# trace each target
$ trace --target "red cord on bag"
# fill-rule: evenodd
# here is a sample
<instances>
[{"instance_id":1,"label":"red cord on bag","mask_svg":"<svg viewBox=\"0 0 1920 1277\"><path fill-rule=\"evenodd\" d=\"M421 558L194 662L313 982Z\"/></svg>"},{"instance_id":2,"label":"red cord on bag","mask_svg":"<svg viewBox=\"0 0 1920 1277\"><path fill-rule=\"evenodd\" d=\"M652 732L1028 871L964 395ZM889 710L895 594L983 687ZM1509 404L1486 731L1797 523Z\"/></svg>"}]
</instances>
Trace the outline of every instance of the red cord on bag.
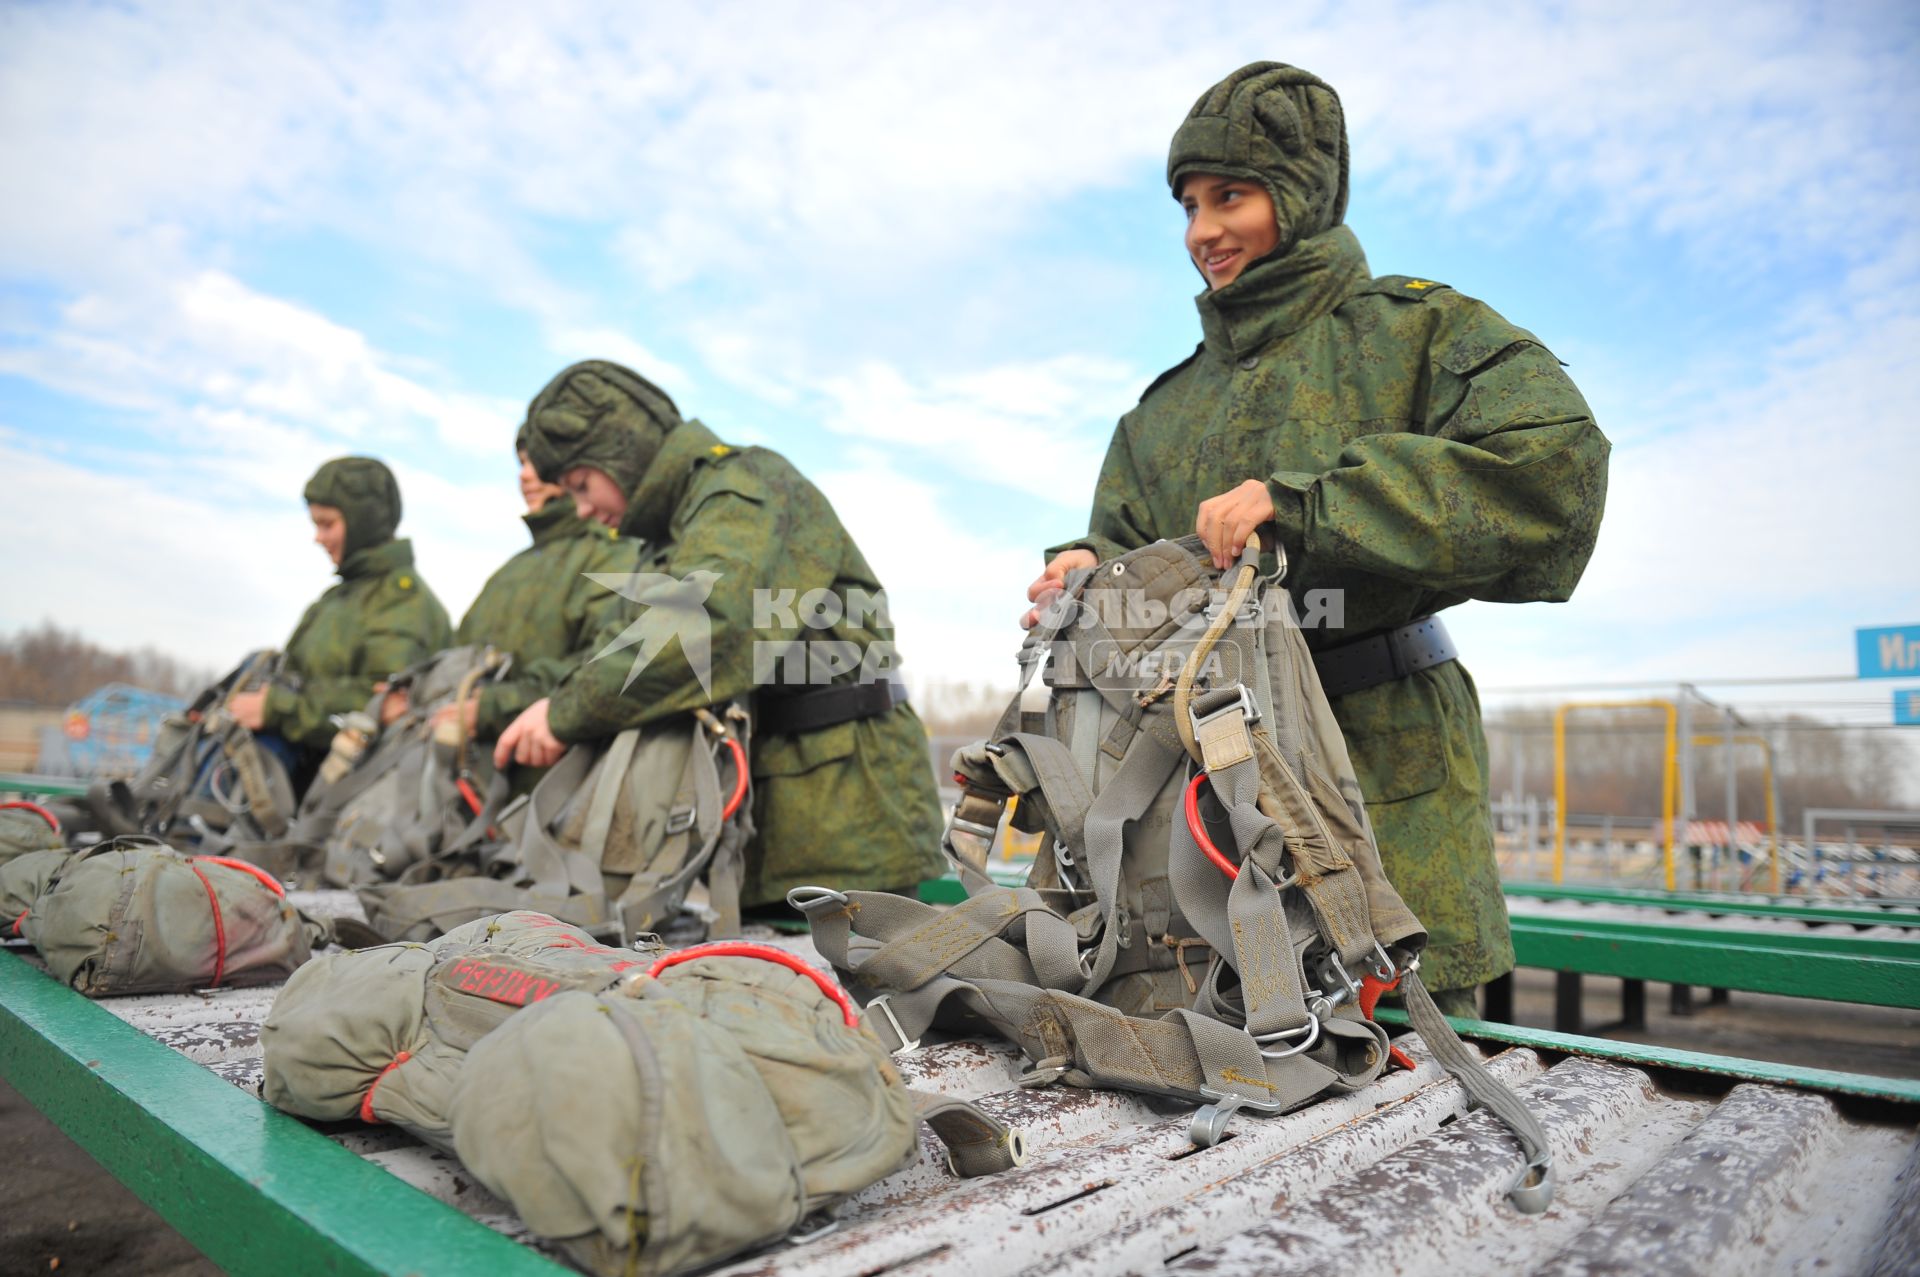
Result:
<instances>
[{"instance_id":1,"label":"red cord on bag","mask_svg":"<svg viewBox=\"0 0 1920 1277\"><path fill-rule=\"evenodd\" d=\"M260 866L230 857L210 856L194 856L191 860L201 863L209 863L244 872L254 877L277 895L284 897L286 893L283 885Z\"/></svg>"},{"instance_id":2,"label":"red cord on bag","mask_svg":"<svg viewBox=\"0 0 1920 1277\"><path fill-rule=\"evenodd\" d=\"M726 956L754 958L779 964L807 977L841 1008L846 1024L850 1027L857 1025L858 1015L851 1001L844 991L815 968L795 956L770 946L746 942L718 942L694 946L663 956L647 970L648 977L656 977L667 968L695 959Z\"/></svg>"},{"instance_id":3,"label":"red cord on bag","mask_svg":"<svg viewBox=\"0 0 1920 1277\"><path fill-rule=\"evenodd\" d=\"M226 938L223 919L217 895L212 884L196 863L189 861L189 867L201 881L209 898L215 930L216 950L213 975L208 987L217 987L223 975L226 956Z\"/></svg>"},{"instance_id":4,"label":"red cord on bag","mask_svg":"<svg viewBox=\"0 0 1920 1277\"><path fill-rule=\"evenodd\" d=\"M1201 851L1231 880L1237 879L1240 869L1223 854L1211 840L1200 817L1198 805L1198 791L1200 784L1208 779L1207 773L1201 772L1196 774L1187 787L1184 796L1184 809L1186 822Z\"/></svg>"},{"instance_id":5,"label":"red cord on bag","mask_svg":"<svg viewBox=\"0 0 1920 1277\"><path fill-rule=\"evenodd\" d=\"M22 809L30 811L44 819L56 834L62 831L57 817L46 808L36 803L25 800L11 800L0 803L0 810L11 809Z\"/></svg>"},{"instance_id":6,"label":"red cord on bag","mask_svg":"<svg viewBox=\"0 0 1920 1277\"><path fill-rule=\"evenodd\" d=\"M745 751L737 739L728 736L724 742L732 753L736 768L736 780L734 792L729 798L723 810L722 817L723 821L732 818L748 791L748 767Z\"/></svg>"},{"instance_id":7,"label":"red cord on bag","mask_svg":"<svg viewBox=\"0 0 1920 1277\"><path fill-rule=\"evenodd\" d=\"M1373 1020L1375 1007L1383 994L1396 988L1402 978L1398 975L1391 981L1383 981L1373 974L1369 973L1363 976L1357 1002L1364 1016L1369 1020ZM1389 1046L1389 1057L1392 1062L1410 1071L1416 1067L1414 1062L1399 1046Z\"/></svg>"},{"instance_id":8,"label":"red cord on bag","mask_svg":"<svg viewBox=\"0 0 1920 1277\"><path fill-rule=\"evenodd\" d=\"M462 798L467 804L474 815L480 814L484 807L484 803L473 787L465 777L456 778L456 786Z\"/></svg>"},{"instance_id":9,"label":"red cord on bag","mask_svg":"<svg viewBox=\"0 0 1920 1277\"><path fill-rule=\"evenodd\" d=\"M381 1124L381 1120L374 1115L372 1108L375 1089L388 1074L411 1058L411 1052L401 1051L390 1064L384 1067L370 1084L365 1093L359 1111L360 1119L367 1124Z\"/></svg>"},{"instance_id":10,"label":"red cord on bag","mask_svg":"<svg viewBox=\"0 0 1920 1277\"><path fill-rule=\"evenodd\" d=\"M22 936L22 925L25 919L30 914L30 909L23 911L13 922L11 928L13 935L17 937Z\"/></svg>"}]
</instances>

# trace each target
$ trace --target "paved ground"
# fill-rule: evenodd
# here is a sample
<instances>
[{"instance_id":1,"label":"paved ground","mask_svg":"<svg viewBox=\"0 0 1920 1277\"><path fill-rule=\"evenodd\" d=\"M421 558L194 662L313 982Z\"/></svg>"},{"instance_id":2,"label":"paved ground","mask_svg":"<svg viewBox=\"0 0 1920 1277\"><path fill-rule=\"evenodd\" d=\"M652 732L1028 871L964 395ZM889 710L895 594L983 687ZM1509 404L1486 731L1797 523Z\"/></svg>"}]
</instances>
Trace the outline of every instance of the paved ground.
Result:
<instances>
[{"instance_id":1,"label":"paved ground","mask_svg":"<svg viewBox=\"0 0 1920 1277\"><path fill-rule=\"evenodd\" d=\"M204 1277L221 1273L8 1087L0 1082L0 1277L23 1277L27 1274L154 1274L163 1277ZM1618 981L1592 977L1586 981L1587 1032L1686 1049L1888 1076L1920 1077L1920 1013L1736 993L1729 1005L1707 1006L1700 990L1694 1017L1680 1018L1669 1014L1665 985L1648 988L1648 1028L1635 1034L1606 1034L1603 1025L1619 1018ZM1545 1029L1552 1026L1554 984L1551 972L1522 971L1515 987L1516 1017L1524 1024Z\"/></svg>"},{"instance_id":2,"label":"paved ground","mask_svg":"<svg viewBox=\"0 0 1920 1277\"><path fill-rule=\"evenodd\" d=\"M217 1277L220 1271L54 1127L9 1086L0 1081L0 1277L113 1274L123 1277Z\"/></svg>"}]
</instances>

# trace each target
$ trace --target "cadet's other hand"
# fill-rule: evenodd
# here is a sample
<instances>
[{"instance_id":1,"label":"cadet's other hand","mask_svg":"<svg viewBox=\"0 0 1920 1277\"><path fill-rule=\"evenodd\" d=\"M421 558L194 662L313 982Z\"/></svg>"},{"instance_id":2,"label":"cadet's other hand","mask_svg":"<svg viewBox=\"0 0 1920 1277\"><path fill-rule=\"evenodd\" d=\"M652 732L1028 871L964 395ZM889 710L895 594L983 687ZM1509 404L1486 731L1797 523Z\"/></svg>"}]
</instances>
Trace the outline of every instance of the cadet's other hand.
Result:
<instances>
[{"instance_id":1,"label":"cadet's other hand","mask_svg":"<svg viewBox=\"0 0 1920 1277\"><path fill-rule=\"evenodd\" d=\"M1249 479L1230 491L1206 500L1199 506L1195 530L1211 553L1214 567L1223 570L1232 566L1244 549L1255 528L1273 518L1274 510L1270 494L1265 483L1256 479Z\"/></svg>"},{"instance_id":2,"label":"cadet's other hand","mask_svg":"<svg viewBox=\"0 0 1920 1277\"><path fill-rule=\"evenodd\" d=\"M226 706L229 715L240 725L250 731L262 731L265 723L265 707L268 691L264 689L237 693L230 697Z\"/></svg>"},{"instance_id":3,"label":"cadet's other hand","mask_svg":"<svg viewBox=\"0 0 1920 1277\"><path fill-rule=\"evenodd\" d=\"M548 723L549 699L543 698L530 706L520 714L501 736L494 754L495 769L504 770L510 762L532 767L545 767L557 762L568 747L553 735Z\"/></svg>"},{"instance_id":4,"label":"cadet's other hand","mask_svg":"<svg viewBox=\"0 0 1920 1277\"><path fill-rule=\"evenodd\" d=\"M1063 552L1047 564L1042 574L1027 589L1027 598L1036 605L1023 615L1021 622L1023 629L1032 629L1038 622L1040 614L1065 588L1065 580L1068 573L1081 569L1090 569L1099 563L1098 557L1093 551L1085 549L1071 549Z\"/></svg>"},{"instance_id":5,"label":"cadet's other hand","mask_svg":"<svg viewBox=\"0 0 1920 1277\"><path fill-rule=\"evenodd\" d=\"M379 713L380 723L383 727L389 725L408 712L410 705L410 697L405 687L386 691L383 697Z\"/></svg>"},{"instance_id":6,"label":"cadet's other hand","mask_svg":"<svg viewBox=\"0 0 1920 1277\"><path fill-rule=\"evenodd\" d=\"M470 698L456 704L447 704L440 707L433 712L430 719L430 728L437 729L447 723L454 721L457 715L467 736L471 737L476 731L478 698Z\"/></svg>"}]
</instances>

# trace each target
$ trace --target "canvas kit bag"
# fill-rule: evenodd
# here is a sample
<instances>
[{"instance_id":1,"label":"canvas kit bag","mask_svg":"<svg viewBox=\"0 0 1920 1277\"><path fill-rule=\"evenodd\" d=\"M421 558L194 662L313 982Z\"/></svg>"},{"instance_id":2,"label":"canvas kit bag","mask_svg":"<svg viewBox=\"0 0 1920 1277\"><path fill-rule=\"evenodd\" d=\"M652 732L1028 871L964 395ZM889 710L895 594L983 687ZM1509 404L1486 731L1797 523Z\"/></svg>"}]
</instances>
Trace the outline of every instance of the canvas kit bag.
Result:
<instances>
[{"instance_id":1,"label":"canvas kit bag","mask_svg":"<svg viewBox=\"0 0 1920 1277\"><path fill-rule=\"evenodd\" d=\"M750 717L744 704L735 702L622 732L600 747L573 746L541 779L530 794L507 803L505 777L494 777L483 812L436 856L410 866L396 882L368 885L358 893L369 924L383 938L424 940L483 916L519 909L545 912L619 945L667 927L696 883L705 882L712 908L704 921L706 935L738 935L745 846L752 833L749 782Z\"/></svg>"},{"instance_id":2,"label":"canvas kit bag","mask_svg":"<svg viewBox=\"0 0 1920 1277\"><path fill-rule=\"evenodd\" d=\"M1263 578L1257 540L1223 578L1197 537L1155 543L1078 574L1022 649L1022 686L991 739L954 755L955 778L964 788L944 841L970 896L948 911L887 894L799 888L788 899L809 917L816 946L869 1002L865 1020L894 1049L912 1049L928 1027L990 1028L1017 1043L1033 1063L1027 1083L1115 1086L1199 1104L1191 1132L1195 1144L1217 1143L1236 1113L1275 1114L1371 1083L1389 1063L1391 1044L1370 1013L1381 994L1397 988L1424 1043L1468 1091L1514 1129L1525 1155L1508 1195L1521 1210L1544 1210L1552 1195L1550 1159L1540 1124L1453 1033L1416 974L1427 935L1386 878L1347 750L1282 589L1286 556ZM983 872L1002 813L1017 796L1017 827L1044 835L1044 850L1023 887L997 887Z\"/></svg>"},{"instance_id":3,"label":"canvas kit bag","mask_svg":"<svg viewBox=\"0 0 1920 1277\"><path fill-rule=\"evenodd\" d=\"M219 857L185 854L150 838L128 836L79 851L31 853L0 866L0 901L11 914L9 932L32 943L55 977L89 997L170 992L278 982L306 962L315 945L326 943L327 928L299 914L286 900L283 886L254 865Z\"/></svg>"},{"instance_id":4,"label":"canvas kit bag","mask_svg":"<svg viewBox=\"0 0 1920 1277\"><path fill-rule=\"evenodd\" d=\"M0 865L19 855L63 847L64 843L61 825L56 815L45 806L24 800L0 801Z\"/></svg>"},{"instance_id":5,"label":"canvas kit bag","mask_svg":"<svg viewBox=\"0 0 1920 1277\"><path fill-rule=\"evenodd\" d=\"M831 1205L895 1169L915 1152L915 1118L925 1120L955 1148L955 1165L969 1174L1001 1169L1022 1155L1019 1138L968 1104L911 1093L844 993L826 976L785 952L757 944L719 944L666 953L656 943L620 950L550 916L520 912L474 921L428 944L403 943L321 957L287 983L263 1027L265 1098L286 1111L317 1119L392 1122L455 1154L541 1236L557 1241L575 1262L595 1273L677 1273L786 1236Z\"/></svg>"},{"instance_id":6,"label":"canvas kit bag","mask_svg":"<svg viewBox=\"0 0 1920 1277\"><path fill-rule=\"evenodd\" d=\"M461 714L437 727L431 720L440 708L474 701L486 684L506 675L512 657L484 645L450 648L393 677L364 710L342 716L329 752L301 804L286 841L295 853L289 863L302 879L316 885L347 888L396 879L414 865L428 861L461 835L480 811L493 776L490 749L469 737ZM379 709L389 690L406 692L408 711L383 728L378 724Z\"/></svg>"},{"instance_id":7,"label":"canvas kit bag","mask_svg":"<svg viewBox=\"0 0 1920 1277\"><path fill-rule=\"evenodd\" d=\"M296 811L292 782L280 760L228 714L225 706L234 693L258 690L275 682L282 660L271 650L254 653L227 676L201 691L183 711L165 716L148 761L131 780L98 781L89 788L84 804L64 804L72 833L97 832L108 838L130 834L151 834L175 845L219 852L285 836Z\"/></svg>"}]
</instances>

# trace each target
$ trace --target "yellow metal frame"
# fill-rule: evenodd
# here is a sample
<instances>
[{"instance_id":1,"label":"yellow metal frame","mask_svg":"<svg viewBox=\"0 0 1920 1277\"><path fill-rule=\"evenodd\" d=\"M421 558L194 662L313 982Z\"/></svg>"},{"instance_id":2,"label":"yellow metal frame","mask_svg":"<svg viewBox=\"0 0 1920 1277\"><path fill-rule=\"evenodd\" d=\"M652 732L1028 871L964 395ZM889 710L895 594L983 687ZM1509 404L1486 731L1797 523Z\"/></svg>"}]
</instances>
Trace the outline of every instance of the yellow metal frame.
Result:
<instances>
[{"instance_id":1,"label":"yellow metal frame","mask_svg":"<svg viewBox=\"0 0 1920 1277\"><path fill-rule=\"evenodd\" d=\"M1764 737L1752 734L1736 734L1731 738L1734 745L1757 745L1763 752L1763 780L1766 828L1768 833L1771 894L1781 893L1781 881L1774 783L1774 753L1770 742ZM1695 748L1725 745L1727 738L1723 732L1693 735L1690 743ZM1737 840L1737 831L1729 829L1729 840Z\"/></svg>"},{"instance_id":2,"label":"yellow metal frame","mask_svg":"<svg viewBox=\"0 0 1920 1277\"><path fill-rule=\"evenodd\" d=\"M1571 710L1643 708L1663 709L1666 715L1665 754L1662 772L1662 818L1664 833L1666 890L1676 889L1675 846L1675 813L1678 770L1678 707L1674 701L1665 699L1636 700L1566 702L1556 709L1554 719L1554 764L1555 832L1552 881L1556 884L1563 882L1567 816L1566 789L1566 717Z\"/></svg>"}]
</instances>

